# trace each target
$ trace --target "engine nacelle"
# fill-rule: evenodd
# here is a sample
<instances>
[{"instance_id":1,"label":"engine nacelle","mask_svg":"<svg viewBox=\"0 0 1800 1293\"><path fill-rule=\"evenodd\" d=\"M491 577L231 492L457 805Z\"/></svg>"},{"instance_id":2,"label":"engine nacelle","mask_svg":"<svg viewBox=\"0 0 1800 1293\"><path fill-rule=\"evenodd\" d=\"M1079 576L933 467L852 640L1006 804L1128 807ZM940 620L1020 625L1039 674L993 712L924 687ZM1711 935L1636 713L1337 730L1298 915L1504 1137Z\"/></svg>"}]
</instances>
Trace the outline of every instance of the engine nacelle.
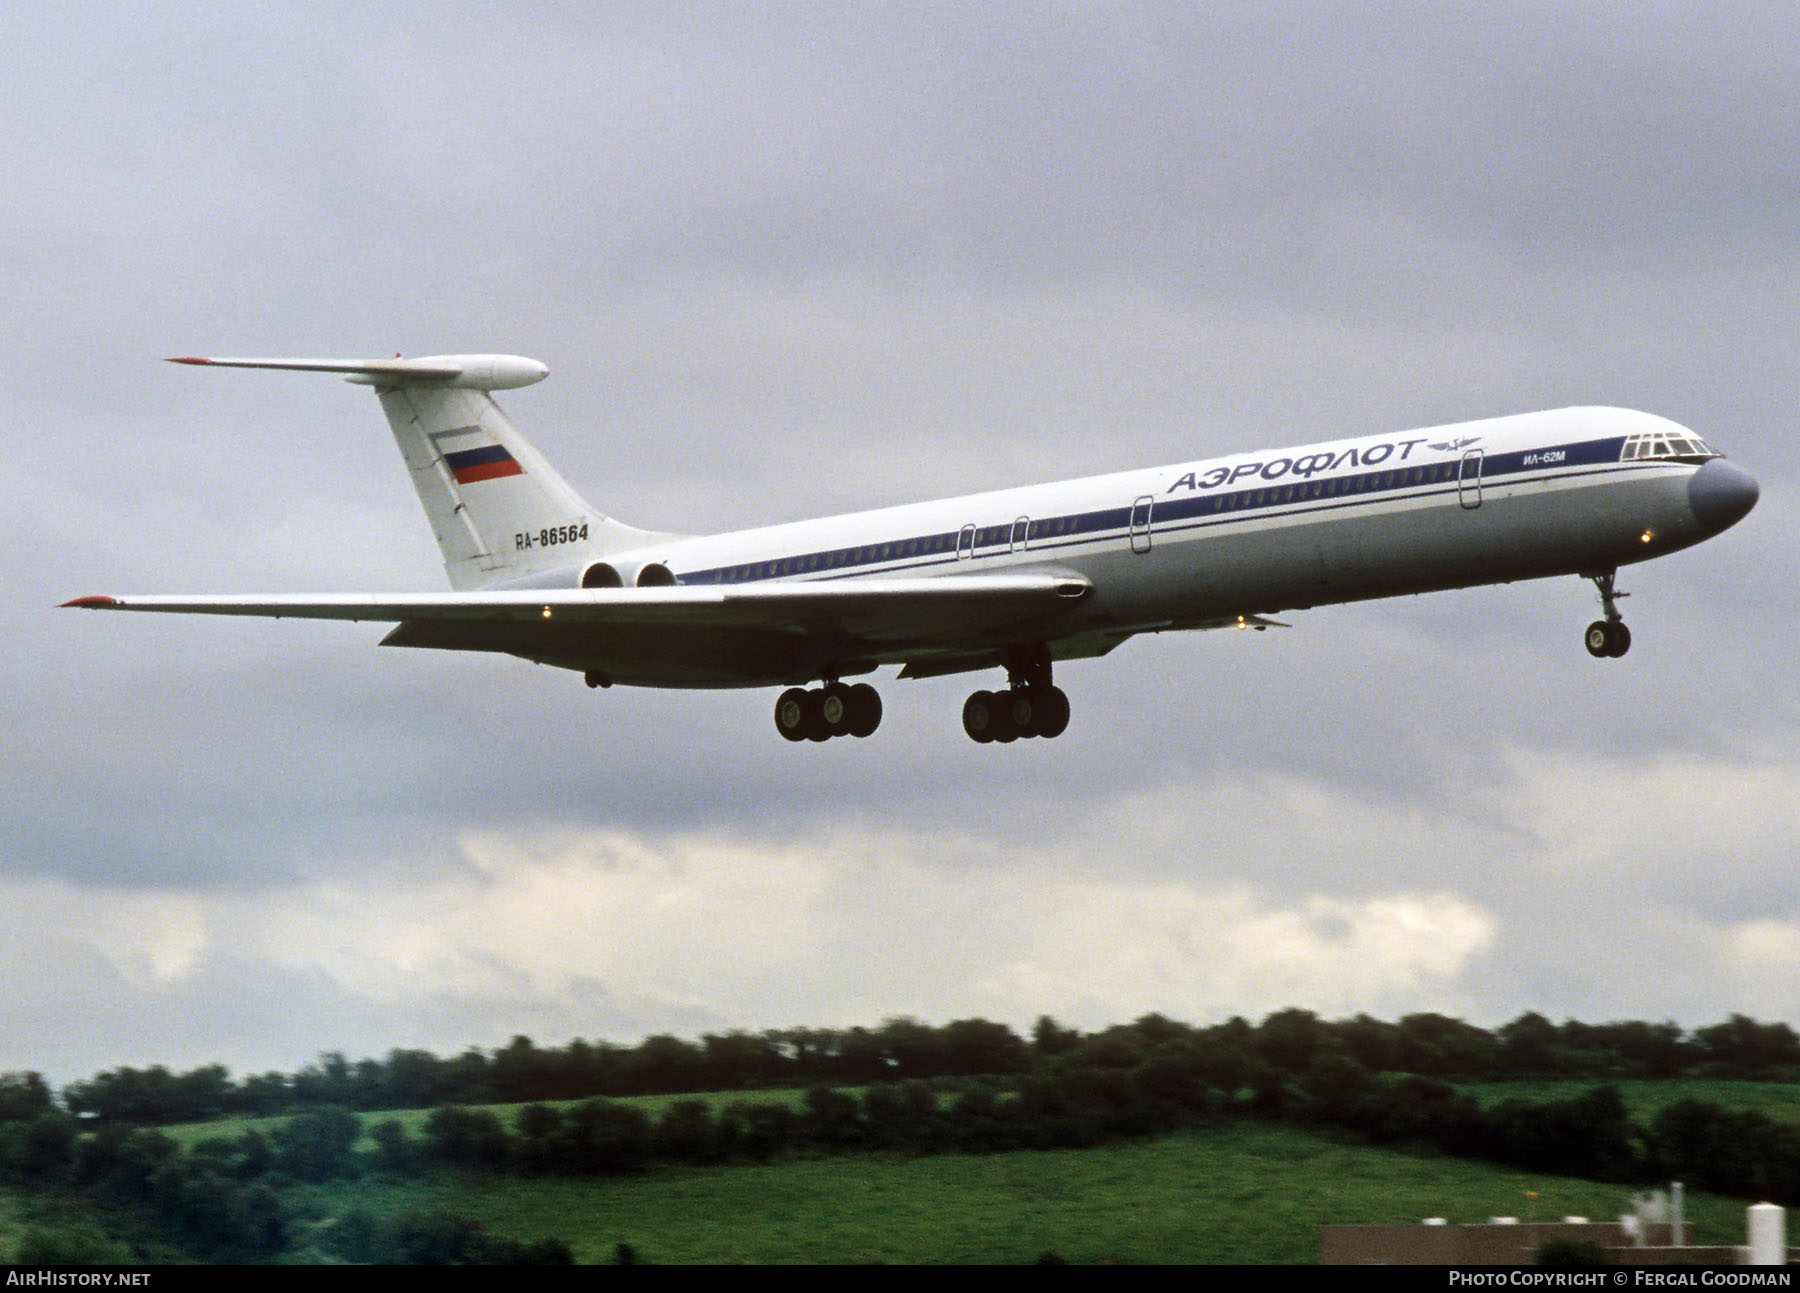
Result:
<instances>
[{"instance_id":1,"label":"engine nacelle","mask_svg":"<svg viewBox=\"0 0 1800 1293\"><path fill-rule=\"evenodd\" d=\"M497 590L517 590L566 589L570 588L597 589L636 587L669 587L677 585L679 581L672 571L662 562L626 563L623 568L609 561L595 561L582 565L569 565L538 571L494 585Z\"/></svg>"},{"instance_id":2,"label":"engine nacelle","mask_svg":"<svg viewBox=\"0 0 1800 1293\"><path fill-rule=\"evenodd\" d=\"M625 587L627 583L625 574L611 562L598 561L589 564L581 572L579 586L583 588L612 588ZM638 587L669 587L677 584L677 578L667 566L660 562L647 562L637 567L630 580L631 585Z\"/></svg>"}]
</instances>

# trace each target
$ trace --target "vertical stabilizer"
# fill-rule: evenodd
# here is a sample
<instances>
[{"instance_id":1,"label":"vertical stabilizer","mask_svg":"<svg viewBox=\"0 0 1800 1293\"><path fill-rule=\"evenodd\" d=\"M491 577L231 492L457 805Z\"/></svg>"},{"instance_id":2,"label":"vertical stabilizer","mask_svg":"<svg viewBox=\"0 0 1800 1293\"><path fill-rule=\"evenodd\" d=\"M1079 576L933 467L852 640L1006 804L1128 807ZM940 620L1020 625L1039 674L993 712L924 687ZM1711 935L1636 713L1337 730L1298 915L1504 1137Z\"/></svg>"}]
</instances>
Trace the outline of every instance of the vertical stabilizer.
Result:
<instances>
[{"instance_id":1,"label":"vertical stabilizer","mask_svg":"<svg viewBox=\"0 0 1800 1293\"><path fill-rule=\"evenodd\" d=\"M479 587L570 563L581 555L599 555L639 546L657 537L613 521L584 501L513 426L492 397L483 390L408 385L379 389L380 400L443 555L452 586L459 589Z\"/></svg>"},{"instance_id":2,"label":"vertical stabilizer","mask_svg":"<svg viewBox=\"0 0 1800 1293\"><path fill-rule=\"evenodd\" d=\"M187 358L174 361L219 366L338 372L354 383L374 386L441 551L452 586L458 590L480 588L650 544L663 536L615 522L586 503L511 424L490 393L540 381L549 370L538 361L503 355L462 355L379 361Z\"/></svg>"}]
</instances>

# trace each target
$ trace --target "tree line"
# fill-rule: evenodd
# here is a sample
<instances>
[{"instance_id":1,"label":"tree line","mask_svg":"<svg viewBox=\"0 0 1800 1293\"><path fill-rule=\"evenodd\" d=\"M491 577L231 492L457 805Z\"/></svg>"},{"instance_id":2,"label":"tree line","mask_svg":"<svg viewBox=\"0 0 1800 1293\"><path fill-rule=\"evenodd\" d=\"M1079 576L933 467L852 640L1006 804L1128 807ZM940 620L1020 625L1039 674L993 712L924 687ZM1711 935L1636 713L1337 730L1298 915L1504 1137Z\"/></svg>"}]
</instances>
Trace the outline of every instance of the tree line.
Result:
<instances>
[{"instance_id":1,"label":"tree line","mask_svg":"<svg viewBox=\"0 0 1800 1293\"><path fill-rule=\"evenodd\" d=\"M1410 1016L1391 1026L1361 1017L1335 1023L1292 1009L1263 1019L1196 1028L1153 1015L1084 1036L1043 1018L1028 1041L983 1020L936 1028L898 1019L868 1034L880 1067L849 1067L825 1034L809 1034L809 1062L874 1081L793 1083L799 1057L780 1033L717 1039L760 1057L737 1095L672 1100L655 1113L599 1094L565 1100L547 1075L539 1088L508 1087L494 1072L555 1073L566 1052L540 1052L523 1037L488 1057L473 1102L440 1101L414 1132L396 1118L367 1120L357 1112L383 1102L354 1084L359 1067L323 1063L306 1073L342 1073L341 1099L293 1109L270 1128L229 1130L184 1150L149 1118L99 1117L65 1093L64 1108L36 1074L0 1078L0 1180L30 1190L66 1193L127 1216L151 1240L207 1260L264 1261L303 1245L353 1261L568 1261L568 1247L551 1238L524 1243L488 1234L465 1218L418 1215L386 1221L355 1213L324 1229L294 1219L294 1185L372 1174L401 1178L447 1172L579 1177L641 1173L665 1164L721 1164L849 1153L989 1152L1087 1146L1252 1118L1331 1130L1375 1144L1420 1148L1542 1172L1635 1184L1672 1177L1716 1191L1800 1204L1800 1126L1694 1099L1669 1104L1645 1122L1634 1121L1616 1087L1603 1084L1564 1100L1508 1099L1486 1107L1446 1079L1726 1076L1800 1081L1800 1048L1791 1029L1738 1017L1688 1037L1669 1026L1552 1024L1530 1015L1490 1034L1442 1016ZM706 1046L652 1038L614 1078L641 1093L655 1062L684 1089L721 1089ZM506 1116L482 1107L523 1088L540 1094ZM757 1098L756 1086L805 1085L803 1100Z\"/></svg>"},{"instance_id":2,"label":"tree line","mask_svg":"<svg viewBox=\"0 0 1800 1293\"><path fill-rule=\"evenodd\" d=\"M1179 1040L1295 1074L1316 1059L1340 1055L1371 1071L1462 1081L1556 1078L1607 1081L1698 1076L1800 1082L1800 1036L1785 1023L1762 1023L1741 1015L1689 1032L1670 1022L1556 1023L1530 1012L1492 1031L1440 1014L1419 1013L1389 1023L1363 1015L1333 1022L1301 1009L1286 1009L1253 1024L1241 1018L1197 1027L1154 1015L1085 1035L1042 1016L1027 1039L1000 1022L969 1018L935 1026L909 1018L892 1018L877 1028L795 1029L709 1034L695 1041L657 1034L633 1046L577 1039L562 1047L540 1047L524 1035L491 1052L473 1048L447 1059L419 1049L394 1049L383 1059L350 1060L334 1051L296 1073L268 1072L235 1079L218 1063L178 1073L161 1066L119 1067L64 1087L60 1105L84 1120L138 1125L195 1121L227 1115L272 1116L324 1104L367 1110L835 1085L1046 1073L1063 1066L1132 1067L1160 1046ZM0 1076L0 1119L12 1100L58 1103L36 1074Z\"/></svg>"},{"instance_id":3,"label":"tree line","mask_svg":"<svg viewBox=\"0 0 1800 1293\"><path fill-rule=\"evenodd\" d=\"M726 1097L674 1099L653 1114L637 1104L599 1098L561 1105L534 1103L509 1112L445 1104L412 1130L393 1116L374 1121L342 1107L324 1106L257 1128L223 1132L186 1150L159 1128L107 1124L89 1132L60 1109L0 1124L0 1180L23 1188L67 1194L127 1214L136 1230L204 1260L265 1261L304 1246L351 1261L565 1262L567 1245L547 1237L526 1243L487 1234L464 1218L412 1216L385 1223L361 1212L309 1227L295 1185L371 1175L397 1180L457 1173L573 1178L639 1174L672 1164L715 1165L857 1153L926 1154L1080 1148L1251 1119L1350 1134L1368 1143L1442 1152L1545 1173L1633 1184L1678 1177L1701 1189L1800 1204L1800 1127L1693 1099L1670 1104L1646 1122L1633 1121L1616 1087L1603 1085L1559 1101L1512 1099L1487 1107L1439 1078L1372 1072L1342 1053L1312 1057L1291 1071L1229 1049L1211 1050L1189 1039L1160 1042L1129 1068L1124 1048L1035 1075L879 1082L856 1090L815 1085L799 1100Z\"/></svg>"}]
</instances>

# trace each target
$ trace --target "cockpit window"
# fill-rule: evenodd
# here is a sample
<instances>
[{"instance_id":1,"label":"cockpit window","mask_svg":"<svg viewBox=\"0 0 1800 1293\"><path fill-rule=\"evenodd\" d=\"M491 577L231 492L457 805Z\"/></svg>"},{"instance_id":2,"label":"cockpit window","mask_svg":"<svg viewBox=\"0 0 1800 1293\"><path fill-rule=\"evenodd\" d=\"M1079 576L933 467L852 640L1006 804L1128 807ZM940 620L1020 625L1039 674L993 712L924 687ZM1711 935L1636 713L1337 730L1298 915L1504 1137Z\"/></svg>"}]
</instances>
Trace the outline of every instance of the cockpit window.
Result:
<instances>
[{"instance_id":1,"label":"cockpit window","mask_svg":"<svg viewBox=\"0 0 1800 1293\"><path fill-rule=\"evenodd\" d=\"M1697 437L1665 433L1632 435L1625 442L1621 459L1627 461L1651 459L1697 462L1720 456Z\"/></svg>"}]
</instances>

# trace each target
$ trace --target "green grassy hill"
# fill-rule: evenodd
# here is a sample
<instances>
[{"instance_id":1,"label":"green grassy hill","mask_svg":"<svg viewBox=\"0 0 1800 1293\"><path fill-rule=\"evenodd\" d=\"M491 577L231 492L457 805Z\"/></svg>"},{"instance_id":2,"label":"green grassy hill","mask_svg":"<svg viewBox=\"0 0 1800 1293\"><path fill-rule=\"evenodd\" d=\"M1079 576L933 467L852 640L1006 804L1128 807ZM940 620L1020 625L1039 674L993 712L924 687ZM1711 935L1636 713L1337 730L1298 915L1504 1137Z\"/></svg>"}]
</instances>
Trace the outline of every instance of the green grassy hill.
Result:
<instances>
[{"instance_id":1,"label":"green grassy hill","mask_svg":"<svg viewBox=\"0 0 1800 1293\"><path fill-rule=\"evenodd\" d=\"M1549 1221L1571 1214L1606 1220L1624 1209L1629 1191L1622 1186L1536 1175L1471 1161L1350 1144L1295 1128L1240 1120L1219 1127L1088 1149L918 1156L857 1155L705 1168L658 1166L638 1176L581 1178L496 1176L440 1171L405 1180L377 1175L285 1189L287 1211L295 1220L291 1261L323 1261L330 1229L355 1211L382 1218L442 1210L472 1217L496 1234L519 1240L561 1238L582 1262L608 1262L625 1243L644 1261L664 1263L1031 1262L1049 1251L1072 1263L1308 1263L1316 1260L1320 1225L1413 1222L1432 1215L1469 1223L1497 1215ZM1800 1086L1671 1080L1618 1084L1640 1124L1673 1100L1700 1099L1793 1121L1800 1110ZM1690 1193L1688 1209L1697 1242L1742 1242L1743 1201ZM0 1192L0 1259L10 1254L30 1220L55 1214L54 1198ZM1491 1083L1464 1088L1486 1105L1514 1097L1537 1101L1567 1098L1594 1083ZM284 1120L221 1120L166 1129L184 1147ZM714 1105L745 1099L803 1104L804 1092L784 1090L704 1095ZM362 1114L364 1130L392 1116L417 1137L429 1111ZM628 1100L654 1115L678 1096ZM525 1106L491 1106L508 1122Z\"/></svg>"},{"instance_id":2,"label":"green grassy hill","mask_svg":"<svg viewBox=\"0 0 1800 1293\"><path fill-rule=\"evenodd\" d=\"M849 1157L749 1166L659 1169L640 1177L573 1181L442 1175L423 1181L365 1180L308 1188L303 1207L320 1227L358 1206L378 1216L441 1208L474 1216L494 1231L517 1239L562 1238L582 1262L608 1262L621 1242L651 1262L1024 1263L1048 1251L1076 1263L1310 1263L1317 1260L1319 1226L1330 1223L1410 1222L1434 1215L1467 1222L1502 1214L1547 1221L1571 1214L1606 1219L1623 1211L1628 1191L1619 1186L1535 1176L1476 1163L1333 1143L1294 1129L1241 1124L1098 1149L892 1159ZM1689 1195L1697 1242L1742 1242L1743 1206L1737 1201Z\"/></svg>"}]
</instances>

